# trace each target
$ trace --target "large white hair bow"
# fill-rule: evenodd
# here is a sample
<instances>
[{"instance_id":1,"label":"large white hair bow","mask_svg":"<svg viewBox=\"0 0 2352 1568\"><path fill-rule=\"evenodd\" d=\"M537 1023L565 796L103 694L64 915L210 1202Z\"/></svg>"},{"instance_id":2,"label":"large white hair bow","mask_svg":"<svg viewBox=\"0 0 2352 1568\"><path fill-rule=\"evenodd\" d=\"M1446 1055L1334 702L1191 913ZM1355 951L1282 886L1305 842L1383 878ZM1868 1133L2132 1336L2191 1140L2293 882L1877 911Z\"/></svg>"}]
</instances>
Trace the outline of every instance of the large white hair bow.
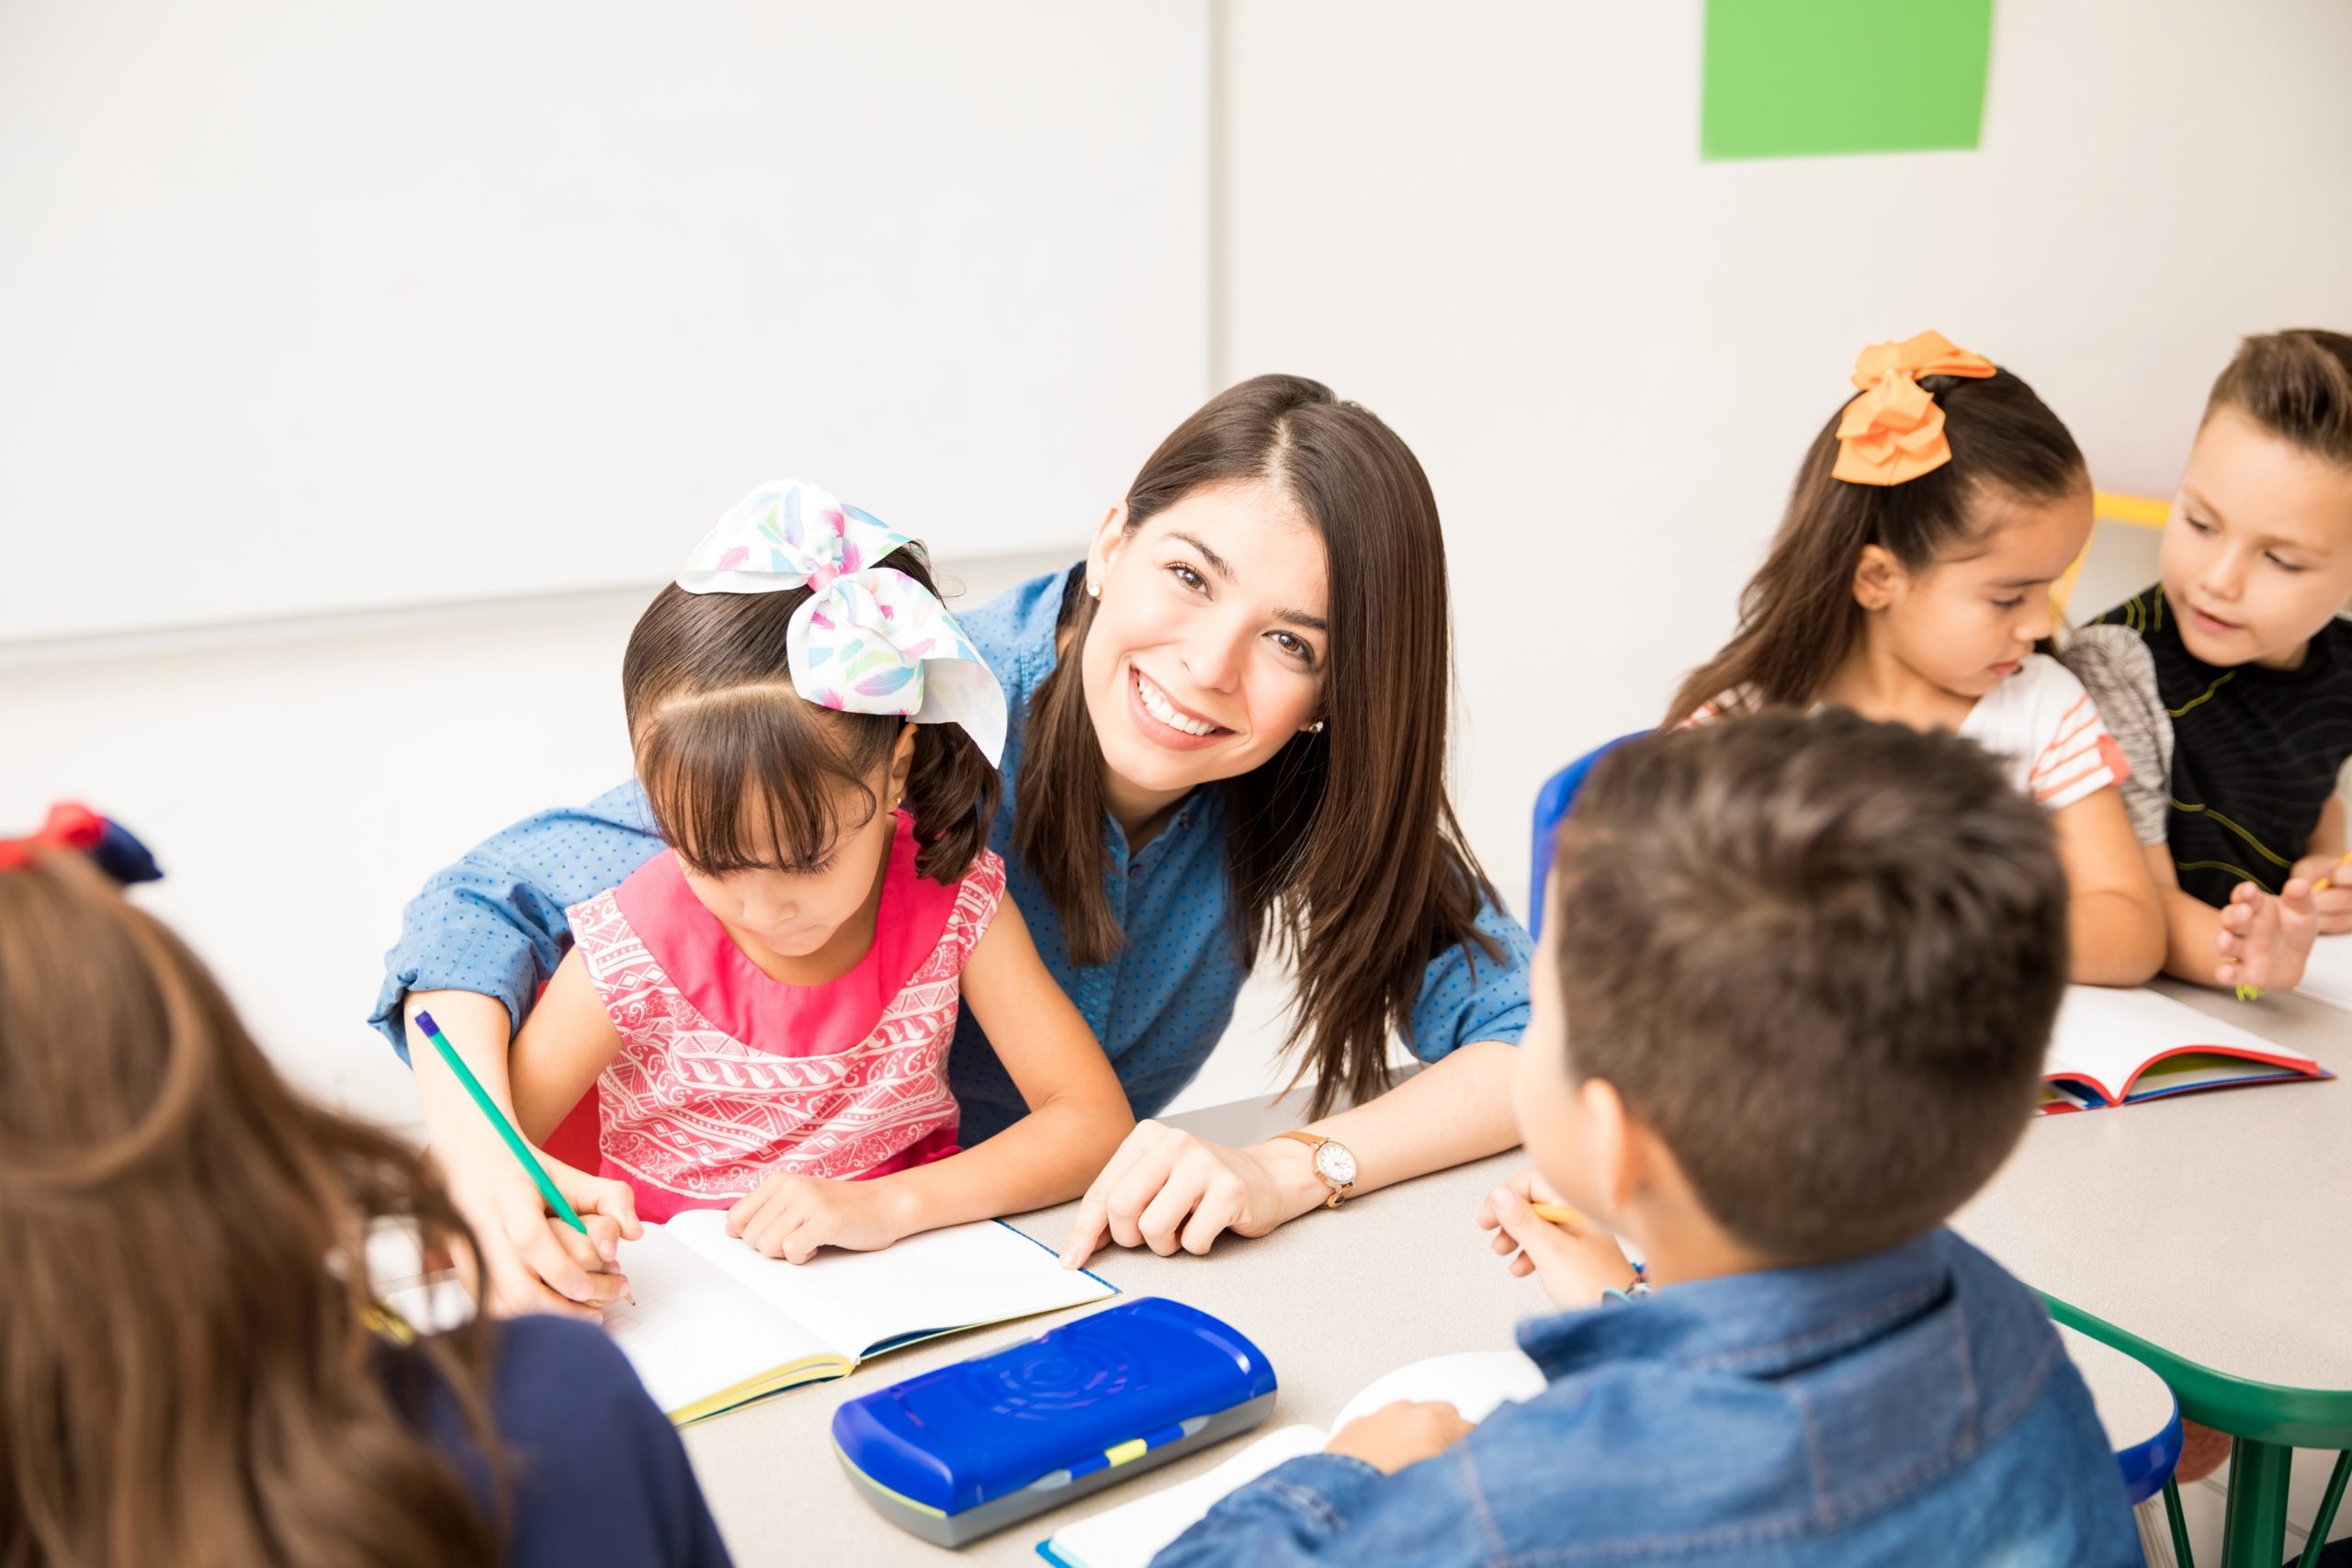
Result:
<instances>
[{"instance_id":1,"label":"large white hair bow","mask_svg":"<svg viewBox=\"0 0 2352 1568\"><path fill-rule=\"evenodd\" d=\"M913 578L876 563L914 540L817 487L797 480L764 483L734 505L695 547L676 581L688 593L762 593L808 587L814 591L786 624L786 656L795 687L807 701L840 711L905 716L922 723L959 724L994 765L1000 761L1007 727L1006 703L1001 683L939 600Z\"/></svg>"}]
</instances>

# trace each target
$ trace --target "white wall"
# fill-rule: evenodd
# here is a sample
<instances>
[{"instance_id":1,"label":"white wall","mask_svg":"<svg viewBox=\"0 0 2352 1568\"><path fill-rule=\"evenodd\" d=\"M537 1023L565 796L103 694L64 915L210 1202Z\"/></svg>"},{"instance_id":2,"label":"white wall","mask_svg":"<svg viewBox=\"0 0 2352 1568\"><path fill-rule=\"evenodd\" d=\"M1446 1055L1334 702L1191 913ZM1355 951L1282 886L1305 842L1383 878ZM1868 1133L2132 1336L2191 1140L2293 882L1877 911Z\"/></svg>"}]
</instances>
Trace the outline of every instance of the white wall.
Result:
<instances>
[{"instance_id":1,"label":"white wall","mask_svg":"<svg viewBox=\"0 0 2352 1568\"><path fill-rule=\"evenodd\" d=\"M1524 812L1538 780L1574 752L1654 719L1676 674L1718 643L1805 439L1840 399L1850 354L1865 341L1933 324L2021 369L2077 429L2105 485L2167 490L2209 379L2238 332L2300 321L2352 323L2350 9L2321 0L2243 6L2052 0L2000 7L1981 152L1699 165L1699 0L1629 7L1519 3L1469 8L1288 0L1216 7L1212 253L1192 263L1217 289L1201 359L1223 380L1272 367L1313 373L1383 412L1416 447L1433 477L1450 531L1465 739L1456 774L1466 826L1508 894L1525 886ZM150 897L212 956L289 1070L341 1101L398 1121L412 1113L405 1078L358 1025L403 899L458 847L533 807L593 795L627 767L614 686L620 642L651 583L616 590L158 636L20 642L0 659L0 829L27 821L54 795L80 794L150 836L174 874ZM1075 433L1043 432L1029 460L1042 478L1083 473L1086 502L1035 507L1037 535L1070 543L1188 404L1190 395ZM87 607L106 595L102 540L83 573L28 573L19 496L0 464L0 582ZM1202 1094L1241 1093L1262 1074L1279 987L1265 987ZM1056 557L953 552L976 596ZM0 302L0 343L55 327L12 298ZM435 735L447 772L420 778L406 744ZM257 548L232 516L208 523L224 551ZM753 473L687 477L722 498ZM21 182L33 149L0 140ZM57 8L10 15L62 26Z\"/></svg>"},{"instance_id":2,"label":"white wall","mask_svg":"<svg viewBox=\"0 0 2352 1568\"><path fill-rule=\"evenodd\" d=\"M26 829L51 798L78 797L127 824L154 848L167 875L137 896L190 942L220 975L260 1043L290 1077L327 1101L413 1133L421 1128L409 1074L365 1021L405 903L426 876L475 840L535 809L585 800L627 777L629 766L617 677L628 633L653 591L650 585L609 592L291 624L255 634L169 634L0 658L0 837ZM1219 1104L1268 1088L1284 987L1273 976L1246 993L1234 1035L1184 1103ZM1077 556L1069 551L941 564L951 606L971 604ZM416 759L428 744L441 765L428 773Z\"/></svg>"},{"instance_id":3,"label":"white wall","mask_svg":"<svg viewBox=\"0 0 2352 1568\"><path fill-rule=\"evenodd\" d=\"M1441 8L1385 0L1223 4L1219 378L1295 368L1381 412L1430 470L1447 525L1467 741L1456 769L1465 821L1491 873L1523 896L1525 808L1541 777L1589 745L1655 722L1679 673L1720 646L1808 439L1847 395L1851 355L1865 344L1932 326L2025 375L2075 430L2102 487L2168 495L2209 384L2242 332L2352 321L2352 10L2331 0L2214 6L2193 0L2021 0L1998 6L1980 151L1702 164L1697 161L1702 5L1506 3Z\"/></svg>"},{"instance_id":4,"label":"white wall","mask_svg":"<svg viewBox=\"0 0 2352 1568\"><path fill-rule=\"evenodd\" d=\"M609 0L405 0L401 5L286 0L14 0L0 17L0 517L23 573L0 573L0 641L362 606L630 584L657 577L728 503L763 478L815 478L952 555L1047 546L1065 515L1125 481L1131 425L1171 423L1206 394L1206 0L1104 6L1087 0L616 4Z\"/></svg>"}]
</instances>

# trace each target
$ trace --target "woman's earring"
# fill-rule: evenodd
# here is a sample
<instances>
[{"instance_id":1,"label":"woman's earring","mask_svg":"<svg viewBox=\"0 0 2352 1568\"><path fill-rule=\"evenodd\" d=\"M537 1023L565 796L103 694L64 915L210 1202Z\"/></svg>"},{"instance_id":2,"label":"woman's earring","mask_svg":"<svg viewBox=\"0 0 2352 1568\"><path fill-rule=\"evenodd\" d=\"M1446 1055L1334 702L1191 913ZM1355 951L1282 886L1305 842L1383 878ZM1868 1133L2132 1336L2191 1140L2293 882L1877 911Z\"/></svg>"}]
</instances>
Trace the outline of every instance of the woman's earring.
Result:
<instances>
[{"instance_id":1,"label":"woman's earring","mask_svg":"<svg viewBox=\"0 0 2352 1568\"><path fill-rule=\"evenodd\" d=\"M1318 735L1324 732L1326 726L1326 720L1318 719L1306 728L1306 732Z\"/></svg>"},{"instance_id":2,"label":"woman's earring","mask_svg":"<svg viewBox=\"0 0 2352 1568\"><path fill-rule=\"evenodd\" d=\"M1099 602L1102 596L1102 587L1099 581L1090 580L1087 585L1087 591L1090 597Z\"/></svg>"}]
</instances>

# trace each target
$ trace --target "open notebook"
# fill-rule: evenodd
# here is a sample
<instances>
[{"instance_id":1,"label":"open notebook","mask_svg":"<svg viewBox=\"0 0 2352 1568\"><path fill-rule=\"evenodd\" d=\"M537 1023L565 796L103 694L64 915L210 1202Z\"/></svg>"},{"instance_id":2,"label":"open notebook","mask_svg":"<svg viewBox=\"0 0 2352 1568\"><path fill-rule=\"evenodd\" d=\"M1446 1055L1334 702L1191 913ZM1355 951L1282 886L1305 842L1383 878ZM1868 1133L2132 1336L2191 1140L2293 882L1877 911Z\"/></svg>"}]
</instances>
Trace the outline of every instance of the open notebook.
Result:
<instances>
[{"instance_id":1,"label":"open notebook","mask_svg":"<svg viewBox=\"0 0 2352 1568\"><path fill-rule=\"evenodd\" d=\"M2046 1058L2044 1113L2104 1108L2196 1090L2266 1082L2303 1081L2334 1077L2312 1058L2153 990L2071 986L2067 989Z\"/></svg>"},{"instance_id":2,"label":"open notebook","mask_svg":"<svg viewBox=\"0 0 2352 1568\"><path fill-rule=\"evenodd\" d=\"M1002 1222L970 1224L915 1235L876 1253L826 1249L800 1266L766 1258L724 1231L725 1211L698 1209L646 1228L643 1241L622 1243L619 1263L628 1276L635 1303L606 1310L605 1325L662 1409L681 1427L794 1386L842 1376L873 1355L921 1339L1091 1302L1118 1293L1091 1272L1061 1269L1055 1253Z\"/></svg>"},{"instance_id":3,"label":"open notebook","mask_svg":"<svg viewBox=\"0 0 2352 1568\"><path fill-rule=\"evenodd\" d=\"M2321 937L2316 941L2298 991L2304 997L2352 1012L2352 932Z\"/></svg>"},{"instance_id":4,"label":"open notebook","mask_svg":"<svg viewBox=\"0 0 2352 1568\"><path fill-rule=\"evenodd\" d=\"M1219 1499L1291 1459L1320 1450L1333 1433L1356 1418L1399 1400L1449 1402L1472 1422L1481 1421L1499 1404L1531 1398L1544 1390L1547 1382L1534 1363L1517 1350L1453 1354L1410 1364L1375 1380L1343 1407L1328 1429L1304 1425L1286 1426L1261 1438L1205 1472L1064 1528L1036 1548L1040 1556L1061 1568L1145 1568L1152 1557L1207 1513Z\"/></svg>"}]
</instances>

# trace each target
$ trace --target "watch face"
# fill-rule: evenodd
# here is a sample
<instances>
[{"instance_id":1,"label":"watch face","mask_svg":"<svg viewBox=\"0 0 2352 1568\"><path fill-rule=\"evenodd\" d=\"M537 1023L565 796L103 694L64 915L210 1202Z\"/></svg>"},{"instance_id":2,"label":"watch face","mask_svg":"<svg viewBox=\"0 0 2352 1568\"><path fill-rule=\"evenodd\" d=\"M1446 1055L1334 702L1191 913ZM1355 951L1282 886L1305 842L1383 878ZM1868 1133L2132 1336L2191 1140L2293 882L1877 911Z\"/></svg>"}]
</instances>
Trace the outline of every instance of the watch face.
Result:
<instances>
[{"instance_id":1,"label":"watch face","mask_svg":"<svg viewBox=\"0 0 2352 1568\"><path fill-rule=\"evenodd\" d=\"M1315 1168L1319 1174L1335 1183L1344 1186L1354 1182L1357 1172L1356 1162L1351 1153L1343 1146L1334 1142L1326 1141L1316 1148L1314 1158Z\"/></svg>"}]
</instances>

